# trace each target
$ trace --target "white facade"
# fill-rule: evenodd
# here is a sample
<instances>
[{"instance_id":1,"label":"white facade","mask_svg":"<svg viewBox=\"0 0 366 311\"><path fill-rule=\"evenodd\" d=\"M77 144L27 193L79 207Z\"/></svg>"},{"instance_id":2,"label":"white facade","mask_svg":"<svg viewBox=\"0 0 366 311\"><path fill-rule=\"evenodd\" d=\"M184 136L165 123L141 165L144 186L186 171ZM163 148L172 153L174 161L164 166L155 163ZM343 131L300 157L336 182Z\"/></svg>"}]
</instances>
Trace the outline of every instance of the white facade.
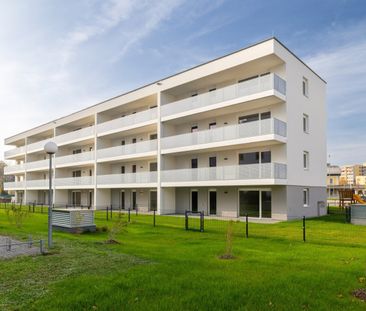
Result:
<instances>
[{"instance_id":1,"label":"white facade","mask_svg":"<svg viewBox=\"0 0 366 311\"><path fill-rule=\"evenodd\" d=\"M15 192L19 201L45 203L47 199L48 162L42 148L47 141L52 140L60 146L54 162L54 204L89 205L99 209L111 205L116 208L138 208L143 211L157 208L159 214L182 213L186 210L199 210L211 215L237 217L248 215L254 217L268 217L276 219L289 219L304 216L316 216L325 213L323 203L326 199L326 127L325 82L277 40L273 38L201 65L30 130L7 138L4 143L15 147L4 154L7 160L15 160L16 164L6 167L6 173L16 175L16 182L5 184L5 189Z\"/></svg>"}]
</instances>

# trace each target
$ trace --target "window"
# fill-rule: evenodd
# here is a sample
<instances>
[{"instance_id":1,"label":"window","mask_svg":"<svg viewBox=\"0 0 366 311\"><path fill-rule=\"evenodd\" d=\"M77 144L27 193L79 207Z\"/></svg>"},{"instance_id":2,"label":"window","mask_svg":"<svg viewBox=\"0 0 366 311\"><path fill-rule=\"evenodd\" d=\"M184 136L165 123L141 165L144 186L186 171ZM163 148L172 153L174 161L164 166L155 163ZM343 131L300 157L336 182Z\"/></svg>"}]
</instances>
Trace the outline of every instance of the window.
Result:
<instances>
[{"instance_id":1,"label":"window","mask_svg":"<svg viewBox=\"0 0 366 311\"><path fill-rule=\"evenodd\" d=\"M271 161L271 151L264 151L266 152L261 152L261 163L270 163Z\"/></svg>"},{"instance_id":2,"label":"window","mask_svg":"<svg viewBox=\"0 0 366 311\"><path fill-rule=\"evenodd\" d=\"M238 120L238 123L241 124L251 122L260 120L259 119L259 114L251 114L253 115L240 116Z\"/></svg>"},{"instance_id":3,"label":"window","mask_svg":"<svg viewBox=\"0 0 366 311\"><path fill-rule=\"evenodd\" d=\"M157 133L153 133L155 134L150 134L150 140L156 140L157 138Z\"/></svg>"},{"instance_id":4,"label":"window","mask_svg":"<svg viewBox=\"0 0 366 311\"><path fill-rule=\"evenodd\" d=\"M303 191L303 205L304 207L308 207L309 205L309 190L308 188L304 188Z\"/></svg>"},{"instance_id":5,"label":"window","mask_svg":"<svg viewBox=\"0 0 366 311\"><path fill-rule=\"evenodd\" d=\"M239 154L239 165L242 165L255 164L259 163L259 152L253 152L249 153L243 153Z\"/></svg>"},{"instance_id":6,"label":"window","mask_svg":"<svg viewBox=\"0 0 366 311\"><path fill-rule=\"evenodd\" d=\"M92 176L92 170L90 168L89 172L89 176Z\"/></svg>"},{"instance_id":7,"label":"window","mask_svg":"<svg viewBox=\"0 0 366 311\"><path fill-rule=\"evenodd\" d=\"M216 167L216 164L217 160L216 162L216 157L209 157L209 167Z\"/></svg>"},{"instance_id":8,"label":"window","mask_svg":"<svg viewBox=\"0 0 366 311\"><path fill-rule=\"evenodd\" d=\"M333 184L333 178L330 178L329 183L332 184Z\"/></svg>"},{"instance_id":9,"label":"window","mask_svg":"<svg viewBox=\"0 0 366 311\"><path fill-rule=\"evenodd\" d=\"M309 133L309 116L305 114L303 114L303 132L305 133Z\"/></svg>"},{"instance_id":10,"label":"window","mask_svg":"<svg viewBox=\"0 0 366 311\"><path fill-rule=\"evenodd\" d=\"M150 165L150 172L158 171L157 170L157 162L151 162Z\"/></svg>"},{"instance_id":11,"label":"window","mask_svg":"<svg viewBox=\"0 0 366 311\"><path fill-rule=\"evenodd\" d=\"M132 173L136 173L136 165L132 165Z\"/></svg>"},{"instance_id":12,"label":"window","mask_svg":"<svg viewBox=\"0 0 366 311\"><path fill-rule=\"evenodd\" d=\"M306 151L304 151L303 154L303 165L304 169L309 169L309 153Z\"/></svg>"},{"instance_id":13,"label":"window","mask_svg":"<svg viewBox=\"0 0 366 311\"><path fill-rule=\"evenodd\" d=\"M267 119L271 118L271 113L269 112L263 112L265 113L261 113L261 120Z\"/></svg>"},{"instance_id":14,"label":"window","mask_svg":"<svg viewBox=\"0 0 366 311\"><path fill-rule=\"evenodd\" d=\"M80 149L75 149L74 151L73 149L73 154L78 154L82 152L82 150Z\"/></svg>"},{"instance_id":15,"label":"window","mask_svg":"<svg viewBox=\"0 0 366 311\"><path fill-rule=\"evenodd\" d=\"M90 148L89 146L89 151L92 151L93 149L92 145Z\"/></svg>"},{"instance_id":16,"label":"window","mask_svg":"<svg viewBox=\"0 0 366 311\"><path fill-rule=\"evenodd\" d=\"M191 160L191 168L194 169L198 168L198 159L196 158L192 159Z\"/></svg>"},{"instance_id":17,"label":"window","mask_svg":"<svg viewBox=\"0 0 366 311\"><path fill-rule=\"evenodd\" d=\"M196 125L192 126L191 125L191 130L192 134L193 132L197 132L198 130L198 126Z\"/></svg>"},{"instance_id":18,"label":"window","mask_svg":"<svg viewBox=\"0 0 366 311\"><path fill-rule=\"evenodd\" d=\"M121 143L121 145L125 145L125 140L122 140Z\"/></svg>"},{"instance_id":19,"label":"window","mask_svg":"<svg viewBox=\"0 0 366 311\"><path fill-rule=\"evenodd\" d=\"M137 141L137 139L135 138L134 139L133 137L132 142L134 145Z\"/></svg>"},{"instance_id":20,"label":"window","mask_svg":"<svg viewBox=\"0 0 366 311\"><path fill-rule=\"evenodd\" d=\"M121 174L125 174L125 166L121 166Z\"/></svg>"},{"instance_id":21,"label":"window","mask_svg":"<svg viewBox=\"0 0 366 311\"><path fill-rule=\"evenodd\" d=\"M209 124L209 129L213 129L216 128L216 122L213 122Z\"/></svg>"},{"instance_id":22,"label":"window","mask_svg":"<svg viewBox=\"0 0 366 311\"><path fill-rule=\"evenodd\" d=\"M309 88L308 82L308 78L307 80L304 76L303 78L302 85L302 91L304 96L308 97L308 90L309 92L308 88Z\"/></svg>"},{"instance_id":23,"label":"window","mask_svg":"<svg viewBox=\"0 0 366 311\"><path fill-rule=\"evenodd\" d=\"M72 173L72 177L81 177L81 170L76 170L78 171L73 171Z\"/></svg>"}]
</instances>

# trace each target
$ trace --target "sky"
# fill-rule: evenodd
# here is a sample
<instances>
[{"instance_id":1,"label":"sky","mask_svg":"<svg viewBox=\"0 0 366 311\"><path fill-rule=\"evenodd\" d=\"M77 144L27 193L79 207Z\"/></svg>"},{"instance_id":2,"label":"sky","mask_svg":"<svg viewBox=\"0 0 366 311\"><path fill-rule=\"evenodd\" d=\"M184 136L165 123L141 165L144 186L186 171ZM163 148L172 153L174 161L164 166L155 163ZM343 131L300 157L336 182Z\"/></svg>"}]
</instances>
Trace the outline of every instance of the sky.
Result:
<instances>
[{"instance_id":1,"label":"sky","mask_svg":"<svg viewBox=\"0 0 366 311\"><path fill-rule=\"evenodd\" d=\"M34 0L22 1L0 0L0 160L9 146L3 146L4 138L92 105L104 100L270 37L275 36L327 81L328 135L328 161L336 164L361 163L366 162L366 76L366 0L271 0L230 0L102 0L66 0L60 1Z\"/></svg>"}]
</instances>

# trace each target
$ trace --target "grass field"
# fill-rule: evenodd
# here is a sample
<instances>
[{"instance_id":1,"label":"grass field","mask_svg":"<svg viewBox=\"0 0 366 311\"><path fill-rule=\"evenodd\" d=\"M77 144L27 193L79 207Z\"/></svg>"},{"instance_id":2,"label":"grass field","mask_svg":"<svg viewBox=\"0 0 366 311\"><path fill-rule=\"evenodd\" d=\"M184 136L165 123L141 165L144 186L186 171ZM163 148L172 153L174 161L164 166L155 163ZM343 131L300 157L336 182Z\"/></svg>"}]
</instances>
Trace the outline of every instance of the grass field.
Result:
<instances>
[{"instance_id":1,"label":"grass field","mask_svg":"<svg viewBox=\"0 0 366 311\"><path fill-rule=\"evenodd\" d=\"M97 213L96 222L98 227L108 226L110 231L91 234L72 235L58 232L54 234L55 247L49 255L19 258L0 261L0 310L305 310L365 310L366 304L352 296L352 290L365 287L366 249L366 228L345 224L343 215L328 216L307 221L307 242L302 242L302 221L273 224L249 224L249 238L245 239L245 224L235 222L233 229L233 253L236 259L224 260L218 258L225 252L227 222L210 220L205 222L205 233L184 230L184 218L164 216L157 217L157 227L152 227L152 216L132 215L132 221L122 230L116 230L118 218L115 214L113 220L105 221L105 213ZM17 228L14 223L10 223L4 211L0 209L0 234L24 239L31 233L34 239L47 237L47 214L30 213L26 217L21 228ZM104 244L111 237L121 244Z\"/></svg>"}]
</instances>

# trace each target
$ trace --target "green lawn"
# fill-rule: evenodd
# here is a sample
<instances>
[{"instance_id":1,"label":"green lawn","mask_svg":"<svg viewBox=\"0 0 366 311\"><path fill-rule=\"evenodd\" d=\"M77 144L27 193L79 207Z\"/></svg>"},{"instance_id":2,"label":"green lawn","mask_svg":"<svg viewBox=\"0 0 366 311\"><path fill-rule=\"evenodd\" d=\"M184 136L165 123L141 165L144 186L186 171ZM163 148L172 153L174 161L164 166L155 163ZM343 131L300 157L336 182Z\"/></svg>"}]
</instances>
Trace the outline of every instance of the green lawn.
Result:
<instances>
[{"instance_id":1,"label":"green lawn","mask_svg":"<svg viewBox=\"0 0 366 311\"><path fill-rule=\"evenodd\" d=\"M335 215L307 221L307 243L302 242L302 221L296 221L269 225L250 223L249 238L245 239L245 223L234 223L233 251L235 260L223 260L218 258L225 250L227 222L210 220L205 222L205 233L184 230L184 217L157 216L157 227L152 227L152 216L132 215L132 222L114 237L122 244L104 244L110 236L108 232L74 235L59 232L54 234L55 249L49 255L32 257L21 257L0 262L0 310L200 310L364 310L366 305L352 296L351 292L355 289L365 287L366 249L366 228L345 224L343 215ZM47 214L28 214L21 229L10 223L4 211L0 209L0 234L24 239L30 234L35 238L47 239ZM98 227L108 226L116 228L117 214L108 223L105 219L105 212L99 212L96 221Z\"/></svg>"}]
</instances>

